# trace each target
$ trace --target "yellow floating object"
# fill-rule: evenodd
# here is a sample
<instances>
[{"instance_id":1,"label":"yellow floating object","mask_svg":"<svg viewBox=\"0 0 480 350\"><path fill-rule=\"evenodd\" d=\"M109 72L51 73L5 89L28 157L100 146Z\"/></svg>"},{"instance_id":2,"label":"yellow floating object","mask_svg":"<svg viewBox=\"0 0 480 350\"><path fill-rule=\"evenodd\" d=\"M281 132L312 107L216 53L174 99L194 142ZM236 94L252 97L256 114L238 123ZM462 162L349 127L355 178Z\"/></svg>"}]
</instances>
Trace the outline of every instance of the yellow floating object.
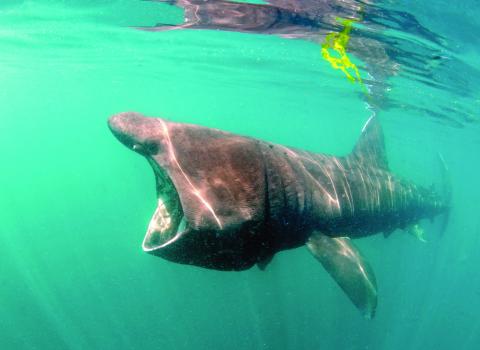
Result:
<instances>
[{"instance_id":1,"label":"yellow floating object","mask_svg":"<svg viewBox=\"0 0 480 350\"><path fill-rule=\"evenodd\" d=\"M358 69L355 64L351 62L346 52L347 47L350 37L350 33L354 21L345 19L337 19L344 27L341 32L334 32L329 34L325 37L325 41L321 46L321 51L323 58L329 62L334 69L340 69L346 76L351 83L358 82L362 85L362 80ZM336 52L335 56L331 55Z\"/></svg>"}]
</instances>

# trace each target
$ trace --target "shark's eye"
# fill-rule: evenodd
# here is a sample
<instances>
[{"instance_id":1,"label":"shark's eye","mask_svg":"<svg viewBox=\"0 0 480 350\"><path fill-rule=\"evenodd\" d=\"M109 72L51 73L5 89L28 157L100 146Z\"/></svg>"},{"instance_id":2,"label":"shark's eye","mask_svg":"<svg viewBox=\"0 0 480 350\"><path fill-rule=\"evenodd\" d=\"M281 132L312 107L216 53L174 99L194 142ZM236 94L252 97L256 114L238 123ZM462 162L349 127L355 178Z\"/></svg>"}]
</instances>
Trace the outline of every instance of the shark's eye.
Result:
<instances>
[{"instance_id":1,"label":"shark's eye","mask_svg":"<svg viewBox=\"0 0 480 350\"><path fill-rule=\"evenodd\" d=\"M148 140L140 144L134 144L132 148L135 151L146 156L149 155L154 155L158 154L159 150L159 146L158 143L153 140Z\"/></svg>"},{"instance_id":2,"label":"shark's eye","mask_svg":"<svg viewBox=\"0 0 480 350\"><path fill-rule=\"evenodd\" d=\"M157 155L160 149L159 145L156 141L152 140L148 140L144 142L142 146L143 146L144 152L150 155Z\"/></svg>"}]
</instances>

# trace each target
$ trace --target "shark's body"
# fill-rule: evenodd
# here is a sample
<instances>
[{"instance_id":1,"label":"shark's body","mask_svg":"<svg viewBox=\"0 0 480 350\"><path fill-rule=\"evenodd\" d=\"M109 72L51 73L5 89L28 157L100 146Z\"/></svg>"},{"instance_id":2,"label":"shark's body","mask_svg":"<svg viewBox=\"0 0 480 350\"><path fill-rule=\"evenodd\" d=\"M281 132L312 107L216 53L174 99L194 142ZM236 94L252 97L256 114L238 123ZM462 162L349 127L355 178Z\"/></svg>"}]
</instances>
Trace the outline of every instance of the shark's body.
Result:
<instances>
[{"instance_id":1,"label":"shark's body","mask_svg":"<svg viewBox=\"0 0 480 350\"><path fill-rule=\"evenodd\" d=\"M303 151L199 126L171 122L157 118L147 118L135 113L124 113L112 117L109 121L110 129L124 144L145 156L154 169L157 181L158 206L150 223L143 245L144 250L172 261L221 270L244 270L256 264L263 268L278 251L306 245L363 313L369 317L373 316L376 304L376 284L372 270L349 239L380 233L388 234L397 228L405 228L424 218L430 218L447 210L447 203L433 192L396 177L389 171L386 159L381 128L375 118L368 121L353 152L345 157L337 157Z\"/></svg>"}]
</instances>

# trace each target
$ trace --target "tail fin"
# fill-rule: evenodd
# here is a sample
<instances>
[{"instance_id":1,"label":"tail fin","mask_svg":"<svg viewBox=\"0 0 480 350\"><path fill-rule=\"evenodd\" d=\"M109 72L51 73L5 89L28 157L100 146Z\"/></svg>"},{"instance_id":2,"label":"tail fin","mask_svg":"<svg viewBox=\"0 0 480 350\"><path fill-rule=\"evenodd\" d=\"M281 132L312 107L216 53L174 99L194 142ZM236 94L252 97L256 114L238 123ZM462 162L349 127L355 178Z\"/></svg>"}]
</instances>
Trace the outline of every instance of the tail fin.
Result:
<instances>
[{"instance_id":1,"label":"tail fin","mask_svg":"<svg viewBox=\"0 0 480 350\"><path fill-rule=\"evenodd\" d=\"M442 180L441 184L445 205L446 209L444 214L441 217L440 234L442 237L448 225L450 215L452 195L452 190L450 174L448 167L446 163L442 154L438 152L438 154L442 176Z\"/></svg>"}]
</instances>

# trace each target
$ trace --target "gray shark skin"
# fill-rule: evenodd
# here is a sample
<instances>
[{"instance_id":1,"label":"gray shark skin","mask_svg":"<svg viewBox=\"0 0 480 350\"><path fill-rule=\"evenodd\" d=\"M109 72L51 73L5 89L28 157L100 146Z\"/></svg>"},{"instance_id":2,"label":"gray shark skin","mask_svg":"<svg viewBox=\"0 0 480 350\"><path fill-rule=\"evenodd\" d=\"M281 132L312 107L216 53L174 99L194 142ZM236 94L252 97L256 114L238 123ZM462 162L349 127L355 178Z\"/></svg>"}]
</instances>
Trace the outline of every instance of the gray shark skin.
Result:
<instances>
[{"instance_id":1,"label":"gray shark skin","mask_svg":"<svg viewBox=\"0 0 480 350\"><path fill-rule=\"evenodd\" d=\"M200 126L172 122L159 118L147 118L138 113L128 112L112 116L107 123L115 136L127 147L146 157L155 173L158 204L147 231L143 244L144 251L174 262L221 270L245 270L256 264L263 269L277 252L306 245L367 319L373 317L377 302L376 281L371 267L350 239L381 233L388 234L397 228L406 228L424 218L431 218L448 210L448 203L435 193L395 176L389 171L386 159L382 131L377 119L372 117L367 123L352 153L344 158L308 152Z\"/></svg>"}]
</instances>

